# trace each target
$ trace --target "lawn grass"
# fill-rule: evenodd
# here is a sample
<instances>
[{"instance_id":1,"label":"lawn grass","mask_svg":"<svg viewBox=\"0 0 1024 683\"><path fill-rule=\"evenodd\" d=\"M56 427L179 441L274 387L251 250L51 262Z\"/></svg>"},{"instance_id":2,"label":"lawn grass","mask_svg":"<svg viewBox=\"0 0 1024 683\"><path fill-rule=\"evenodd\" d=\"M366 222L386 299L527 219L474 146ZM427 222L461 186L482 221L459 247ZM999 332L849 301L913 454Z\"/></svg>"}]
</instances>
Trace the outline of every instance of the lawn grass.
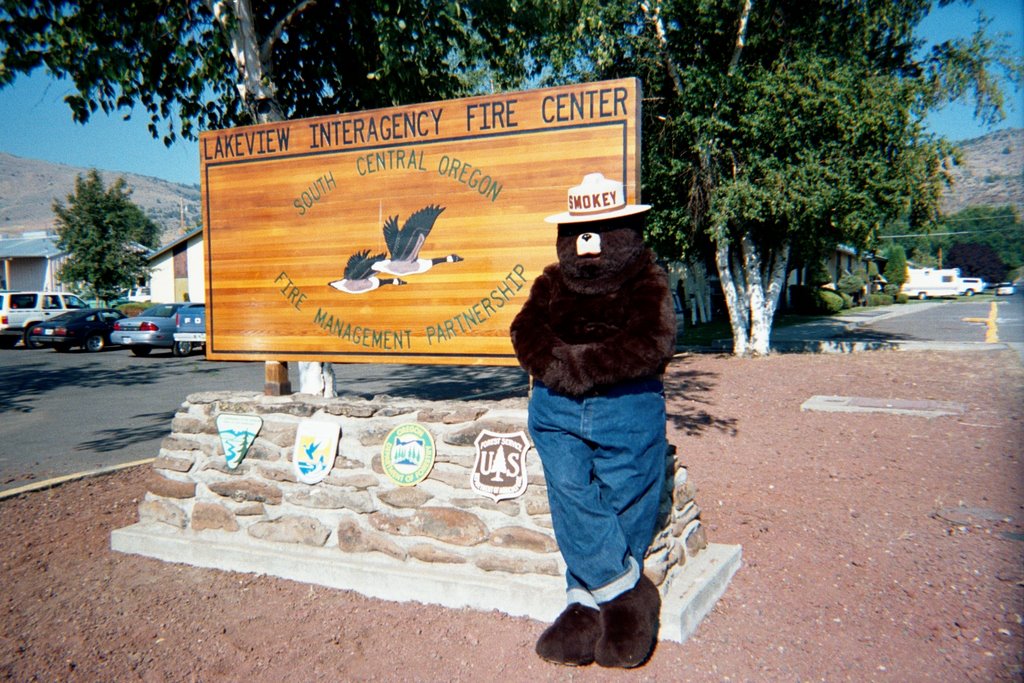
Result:
<instances>
[{"instance_id":1,"label":"lawn grass","mask_svg":"<svg viewBox=\"0 0 1024 683\"><path fill-rule=\"evenodd\" d=\"M677 337L677 346L710 347L718 341L719 345L725 343L727 349L731 346L732 334L731 326L726 318L720 317L710 322L694 325L690 325L688 320L683 332ZM811 320L818 316L808 316L792 314L776 315L773 324L773 329L799 324Z\"/></svg>"}]
</instances>

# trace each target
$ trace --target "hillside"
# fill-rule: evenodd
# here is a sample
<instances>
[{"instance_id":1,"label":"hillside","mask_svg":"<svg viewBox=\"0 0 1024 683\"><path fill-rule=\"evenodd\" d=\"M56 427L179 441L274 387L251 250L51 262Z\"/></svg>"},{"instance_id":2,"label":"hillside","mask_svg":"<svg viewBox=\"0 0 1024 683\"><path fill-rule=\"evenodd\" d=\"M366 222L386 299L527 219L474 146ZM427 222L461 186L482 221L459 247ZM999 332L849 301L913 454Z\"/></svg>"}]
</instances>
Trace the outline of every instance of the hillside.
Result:
<instances>
[{"instance_id":1,"label":"hillside","mask_svg":"<svg viewBox=\"0 0 1024 683\"><path fill-rule=\"evenodd\" d=\"M944 194L942 206L945 214L951 214L970 206L1000 206L1009 204L1016 206L1019 213L1024 213L1024 128L1000 130L978 138L959 142L964 158L961 164L952 169L953 187Z\"/></svg>"},{"instance_id":2,"label":"hillside","mask_svg":"<svg viewBox=\"0 0 1024 683\"><path fill-rule=\"evenodd\" d=\"M996 206L1012 204L1024 215L1024 129L1007 129L958 143L963 151L963 162L952 169L953 186L945 192L942 206L945 213L950 214L970 206ZM12 234L53 229L52 205L55 200L65 201L73 189L76 176L86 174L89 169L46 162L0 153L0 233ZM177 184L147 176L100 171L106 185L123 175L133 191L132 198L163 230L161 243L166 244L182 234L182 225L186 231L200 224L200 187Z\"/></svg>"},{"instance_id":3,"label":"hillside","mask_svg":"<svg viewBox=\"0 0 1024 683\"><path fill-rule=\"evenodd\" d=\"M56 199L66 204L68 195L74 191L75 177L87 175L89 169L58 164L0 153L0 233L14 235L32 231L53 230L54 223L53 204ZM182 185L152 177L127 173L115 173L99 169L104 184L108 186L122 175L132 190L131 199L153 220L163 228L161 243L166 244L182 234L182 224L188 231L200 224L200 189L198 185Z\"/></svg>"}]
</instances>

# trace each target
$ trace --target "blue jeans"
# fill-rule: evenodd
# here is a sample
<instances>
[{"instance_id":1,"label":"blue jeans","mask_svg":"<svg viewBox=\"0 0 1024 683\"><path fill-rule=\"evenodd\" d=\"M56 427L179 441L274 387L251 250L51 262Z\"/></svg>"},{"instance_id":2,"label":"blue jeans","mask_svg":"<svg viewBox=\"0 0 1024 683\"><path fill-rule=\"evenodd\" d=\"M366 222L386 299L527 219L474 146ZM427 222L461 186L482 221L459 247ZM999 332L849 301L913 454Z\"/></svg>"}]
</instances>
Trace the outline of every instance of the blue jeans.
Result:
<instances>
[{"instance_id":1,"label":"blue jeans","mask_svg":"<svg viewBox=\"0 0 1024 683\"><path fill-rule=\"evenodd\" d=\"M543 465L555 536L567 567L566 575L568 600L593 607L612 599L635 586L656 527L666 468L665 407L662 382L656 378L616 385L603 394L578 398L557 394L536 380L529 402L528 428Z\"/></svg>"}]
</instances>

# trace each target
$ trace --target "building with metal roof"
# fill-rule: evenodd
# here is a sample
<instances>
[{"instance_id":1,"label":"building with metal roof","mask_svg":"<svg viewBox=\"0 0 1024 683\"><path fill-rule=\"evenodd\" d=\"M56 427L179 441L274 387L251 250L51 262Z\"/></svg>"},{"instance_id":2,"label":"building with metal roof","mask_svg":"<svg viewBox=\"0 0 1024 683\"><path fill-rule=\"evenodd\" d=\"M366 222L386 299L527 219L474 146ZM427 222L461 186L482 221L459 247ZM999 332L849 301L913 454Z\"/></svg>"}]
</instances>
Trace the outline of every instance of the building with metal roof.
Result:
<instances>
[{"instance_id":1,"label":"building with metal roof","mask_svg":"<svg viewBox=\"0 0 1024 683\"><path fill-rule=\"evenodd\" d=\"M66 256L57 246L55 236L50 233L26 233L13 237L0 235L0 262L3 266L0 270L0 289L42 291L61 291L65 289L60 283L57 274Z\"/></svg>"}]
</instances>

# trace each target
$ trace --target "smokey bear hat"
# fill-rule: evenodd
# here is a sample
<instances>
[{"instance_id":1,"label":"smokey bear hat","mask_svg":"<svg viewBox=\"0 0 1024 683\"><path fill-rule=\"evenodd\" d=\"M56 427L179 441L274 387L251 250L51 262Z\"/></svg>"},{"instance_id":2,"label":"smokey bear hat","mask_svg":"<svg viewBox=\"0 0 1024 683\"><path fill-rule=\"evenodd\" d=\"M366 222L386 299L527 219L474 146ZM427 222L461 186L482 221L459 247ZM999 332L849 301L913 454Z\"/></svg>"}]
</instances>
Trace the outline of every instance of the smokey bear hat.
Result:
<instances>
[{"instance_id":1,"label":"smokey bear hat","mask_svg":"<svg viewBox=\"0 0 1024 683\"><path fill-rule=\"evenodd\" d=\"M650 209L650 205L636 204L630 205L626 203L625 187L622 183L605 178L602 173L590 173L585 176L581 184L568 190L567 211L546 217L545 221L549 223L564 224L599 221L642 213Z\"/></svg>"}]
</instances>

